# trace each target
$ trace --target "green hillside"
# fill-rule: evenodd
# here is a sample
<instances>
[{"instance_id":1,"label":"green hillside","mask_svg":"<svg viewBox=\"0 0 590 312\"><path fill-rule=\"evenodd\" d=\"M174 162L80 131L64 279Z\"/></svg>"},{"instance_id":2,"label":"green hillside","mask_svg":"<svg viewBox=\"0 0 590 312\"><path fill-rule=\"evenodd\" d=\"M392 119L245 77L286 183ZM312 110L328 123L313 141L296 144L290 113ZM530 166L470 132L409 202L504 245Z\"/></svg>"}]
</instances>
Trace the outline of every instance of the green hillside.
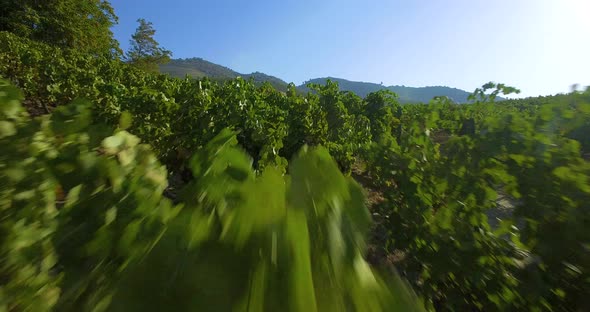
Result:
<instances>
[{"instance_id":1,"label":"green hillside","mask_svg":"<svg viewBox=\"0 0 590 312\"><path fill-rule=\"evenodd\" d=\"M327 78L338 83L341 90L353 92L359 96L364 97L373 92L385 89L392 91L399 95L400 102L405 103L426 103L436 96L445 96L457 103L463 103L467 102L467 98L470 93L460 89L443 86L415 87L399 86L386 86L375 83L352 81L344 79L331 77L310 79L296 88L304 93L311 90L307 87L307 83L312 83L324 85ZM250 74L243 74L221 65L210 62L201 58L190 58L188 59L175 59L166 64L160 65L161 72L171 75L172 77L183 78L188 75L194 78L200 78L207 77L213 80L222 81L241 77L247 80L252 79L257 86L267 82L280 91L285 92L288 87L288 83L279 78L259 72L255 72Z\"/></svg>"},{"instance_id":2,"label":"green hillside","mask_svg":"<svg viewBox=\"0 0 590 312\"><path fill-rule=\"evenodd\" d=\"M200 78L207 77L213 80L222 81L241 77L247 80L252 79L255 84L258 85L268 82L277 89L283 92L287 90L288 84L284 81L276 77L265 74L264 73L256 72L249 74L243 74L226 67L208 61L201 58L189 58L187 59L175 59L170 61L169 63L160 65L160 71L173 77L179 78L183 78L187 75L194 78Z\"/></svg>"},{"instance_id":3,"label":"green hillside","mask_svg":"<svg viewBox=\"0 0 590 312\"><path fill-rule=\"evenodd\" d=\"M169 63L160 65L161 72L169 74L173 77L183 78L187 75L196 78L200 78L207 77L219 79L230 79L239 76L240 74L228 68L205 60L201 58L190 58L188 59L172 59Z\"/></svg>"},{"instance_id":4,"label":"green hillside","mask_svg":"<svg viewBox=\"0 0 590 312\"><path fill-rule=\"evenodd\" d=\"M305 90L308 83L322 84L323 85L327 79L337 82L343 91L351 91L360 96L364 97L373 92L385 89L392 91L399 95L400 102L409 103L426 103L436 96L446 96L454 102L457 103L465 103L470 93L460 89L443 86L413 87L401 86L385 86L380 84L365 82L351 81L339 78L329 77L324 78L318 78L307 81L298 88L300 88Z\"/></svg>"}]
</instances>

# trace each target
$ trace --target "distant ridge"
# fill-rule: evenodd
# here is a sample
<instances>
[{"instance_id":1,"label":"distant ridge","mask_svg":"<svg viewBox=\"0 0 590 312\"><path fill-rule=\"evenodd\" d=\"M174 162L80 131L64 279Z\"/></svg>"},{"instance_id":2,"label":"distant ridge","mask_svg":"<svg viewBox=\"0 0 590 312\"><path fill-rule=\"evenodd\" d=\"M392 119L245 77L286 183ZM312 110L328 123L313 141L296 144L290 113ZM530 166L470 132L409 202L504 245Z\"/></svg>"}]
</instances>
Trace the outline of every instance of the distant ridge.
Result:
<instances>
[{"instance_id":1,"label":"distant ridge","mask_svg":"<svg viewBox=\"0 0 590 312\"><path fill-rule=\"evenodd\" d=\"M326 80L329 79L338 83L341 90L353 92L361 97L365 97L369 93L384 89L390 90L399 95L400 102L405 103L427 103L436 96L445 96L457 103L464 103L468 102L467 98L470 93L460 89L444 86L415 87L399 86L385 86L380 84L365 82L352 81L340 78L330 77L312 79L297 87L302 92L308 92L307 83L325 84ZM207 61L201 58L189 58L187 59L173 59L168 63L160 66L161 72L168 74L174 77L183 78L187 75L197 79L205 77L218 81L223 81L239 77L246 79L252 79L257 86L267 81L279 91L285 92L288 87L288 83L279 78L259 72L244 74L235 71L227 67Z\"/></svg>"},{"instance_id":2,"label":"distant ridge","mask_svg":"<svg viewBox=\"0 0 590 312\"><path fill-rule=\"evenodd\" d=\"M249 74L245 74L239 73L227 67L210 62L201 58L190 58L186 59L174 59L166 64L160 65L160 72L171 75L172 77L183 78L187 75L196 79L207 77L215 80L222 81L239 77L246 79L252 78L256 84L261 84L265 82L268 82L278 90L283 91L287 90L288 84L284 81L276 77L265 74L264 73L256 72Z\"/></svg>"},{"instance_id":3,"label":"distant ridge","mask_svg":"<svg viewBox=\"0 0 590 312\"><path fill-rule=\"evenodd\" d=\"M385 89L392 91L399 95L400 101L404 103L427 103L436 96L445 96L457 103L464 103L468 102L467 98L470 93L460 89L444 86L413 87L401 86L386 86L374 83L352 81L344 79L332 77L327 77L325 78L318 78L307 81L300 86L301 89L306 89L307 83L324 84L328 78L329 79L338 83L341 90L346 91L350 91L362 97L364 97L370 93Z\"/></svg>"}]
</instances>

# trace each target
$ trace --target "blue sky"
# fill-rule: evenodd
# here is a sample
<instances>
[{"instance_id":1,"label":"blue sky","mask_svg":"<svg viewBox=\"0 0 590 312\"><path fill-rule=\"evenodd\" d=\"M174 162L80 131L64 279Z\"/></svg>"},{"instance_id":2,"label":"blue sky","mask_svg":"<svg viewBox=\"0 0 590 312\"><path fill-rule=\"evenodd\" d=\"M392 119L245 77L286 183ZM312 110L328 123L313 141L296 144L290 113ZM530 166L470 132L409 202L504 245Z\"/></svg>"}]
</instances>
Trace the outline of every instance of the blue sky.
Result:
<instances>
[{"instance_id":1,"label":"blue sky","mask_svg":"<svg viewBox=\"0 0 590 312\"><path fill-rule=\"evenodd\" d=\"M343 1L267 0L249 1L227 0L192 1L187 0L110 0L120 20L114 31L123 48L127 48L129 39L137 26L136 19L144 18L152 22L157 31L156 38L162 46L172 51L175 58L201 57L243 73L259 71L299 84L308 79L328 76L393 85L419 86L446 85L471 91L488 81L502 82L520 88L523 96L545 95L568 91L573 83L590 86L590 0L409 0L401 1L373 0Z\"/></svg>"}]
</instances>

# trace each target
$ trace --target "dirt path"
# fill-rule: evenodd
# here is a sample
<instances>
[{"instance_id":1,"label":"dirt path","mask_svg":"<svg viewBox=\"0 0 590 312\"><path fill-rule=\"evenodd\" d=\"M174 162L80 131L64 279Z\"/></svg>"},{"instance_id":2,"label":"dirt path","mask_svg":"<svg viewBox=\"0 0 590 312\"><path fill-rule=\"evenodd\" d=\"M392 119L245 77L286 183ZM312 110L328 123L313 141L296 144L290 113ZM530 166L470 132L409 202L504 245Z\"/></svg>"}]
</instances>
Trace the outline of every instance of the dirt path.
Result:
<instances>
[{"instance_id":1,"label":"dirt path","mask_svg":"<svg viewBox=\"0 0 590 312\"><path fill-rule=\"evenodd\" d=\"M394 265L399 260L401 253L396 251L392 254L388 254L385 248L387 241L386 225L382 224L387 221L378 212L378 206L386 203L382 190L376 188L370 176L366 171L365 166L361 163L357 163L352 167L351 177L361 185L365 191L366 197L366 204L368 209L372 216L373 223L369 234L366 255L367 261L374 266L379 267Z\"/></svg>"},{"instance_id":2,"label":"dirt path","mask_svg":"<svg viewBox=\"0 0 590 312\"><path fill-rule=\"evenodd\" d=\"M371 178L365 170L364 165L357 163L352 168L351 177L361 185L365 191L367 196L366 201L367 206L371 212L372 210L371 208L383 202L384 200L383 193L375 188Z\"/></svg>"}]
</instances>

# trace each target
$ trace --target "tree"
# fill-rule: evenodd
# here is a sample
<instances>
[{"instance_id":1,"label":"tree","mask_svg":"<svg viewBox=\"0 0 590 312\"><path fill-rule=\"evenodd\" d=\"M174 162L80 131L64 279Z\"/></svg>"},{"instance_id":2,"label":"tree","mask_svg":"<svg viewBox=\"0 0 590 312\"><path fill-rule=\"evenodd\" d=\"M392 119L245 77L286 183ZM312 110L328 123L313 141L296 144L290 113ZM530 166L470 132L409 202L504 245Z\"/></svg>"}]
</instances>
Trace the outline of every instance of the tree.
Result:
<instances>
[{"instance_id":1,"label":"tree","mask_svg":"<svg viewBox=\"0 0 590 312\"><path fill-rule=\"evenodd\" d=\"M144 19L138 19L139 25L132 37L130 41L131 46L129 50L126 54L127 61L137 67L149 72L159 72L158 64L164 64L170 61L171 52L165 49L160 47L158 42L154 39L155 31L152 23L147 21Z\"/></svg>"},{"instance_id":2,"label":"tree","mask_svg":"<svg viewBox=\"0 0 590 312\"><path fill-rule=\"evenodd\" d=\"M499 94L505 95L514 94L519 94L520 90L516 88L500 83L497 84L493 82L489 82L485 84L480 88L477 88L472 94L468 96L468 101L487 102L491 102L493 103L496 98ZM494 90L488 94L486 92L489 90Z\"/></svg>"},{"instance_id":3,"label":"tree","mask_svg":"<svg viewBox=\"0 0 590 312\"><path fill-rule=\"evenodd\" d=\"M122 54L117 41L113 38L113 34L110 29L118 20L110 3L104 0L1 0L0 5L0 31L8 31L20 36L43 42L63 48L69 48L88 53L100 55L109 54L115 56Z\"/></svg>"}]
</instances>

